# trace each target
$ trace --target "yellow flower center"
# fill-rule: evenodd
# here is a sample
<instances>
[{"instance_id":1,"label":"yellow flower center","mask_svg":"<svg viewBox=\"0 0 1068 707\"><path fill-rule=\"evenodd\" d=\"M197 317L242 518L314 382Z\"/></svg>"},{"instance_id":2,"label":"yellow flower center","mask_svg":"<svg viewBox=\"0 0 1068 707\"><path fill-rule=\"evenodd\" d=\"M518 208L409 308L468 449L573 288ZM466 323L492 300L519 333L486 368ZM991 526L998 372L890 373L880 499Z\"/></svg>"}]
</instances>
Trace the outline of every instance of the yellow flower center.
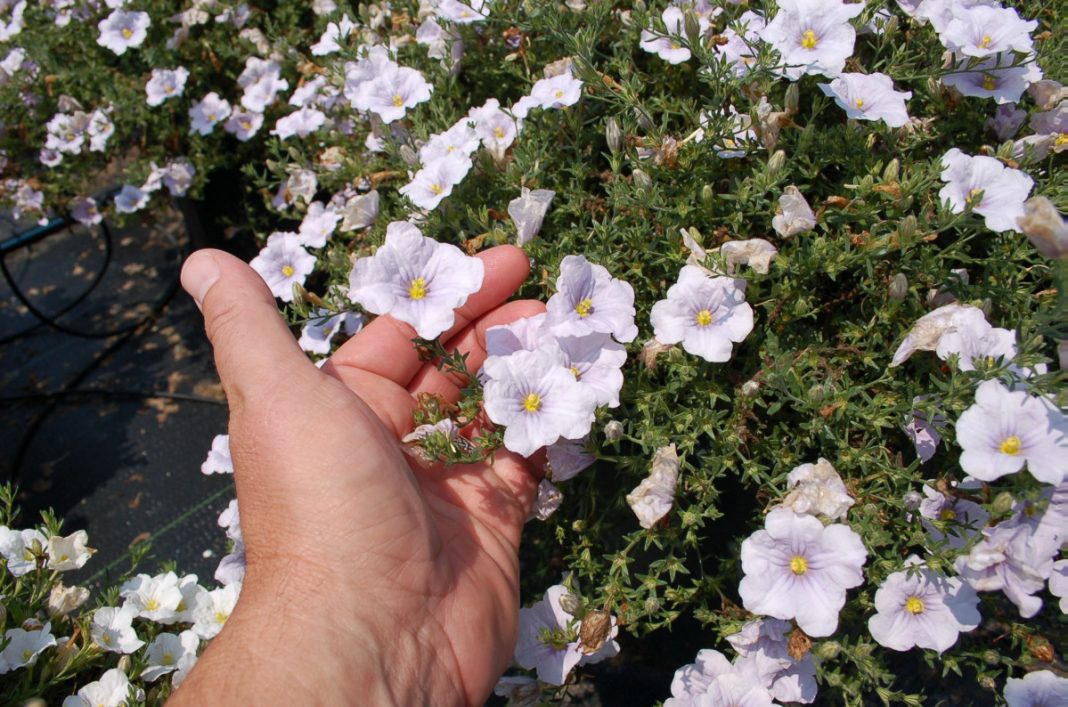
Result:
<instances>
[{"instance_id":1,"label":"yellow flower center","mask_svg":"<svg viewBox=\"0 0 1068 707\"><path fill-rule=\"evenodd\" d=\"M585 318L589 316L592 310L592 302L590 298L585 298L575 305L575 311L581 318Z\"/></svg>"},{"instance_id":2,"label":"yellow flower center","mask_svg":"<svg viewBox=\"0 0 1068 707\"><path fill-rule=\"evenodd\" d=\"M408 292L409 296L412 300L420 300L426 297L426 282L424 278L420 277L411 281Z\"/></svg>"},{"instance_id":3,"label":"yellow flower center","mask_svg":"<svg viewBox=\"0 0 1068 707\"><path fill-rule=\"evenodd\" d=\"M994 76L988 74L984 74L982 85L983 90L992 91L997 87L997 82Z\"/></svg>"},{"instance_id":4,"label":"yellow flower center","mask_svg":"<svg viewBox=\"0 0 1068 707\"><path fill-rule=\"evenodd\" d=\"M158 609L160 605L157 600L153 599L148 599L145 603L145 609L149 611L154 611Z\"/></svg>"},{"instance_id":5,"label":"yellow flower center","mask_svg":"<svg viewBox=\"0 0 1068 707\"><path fill-rule=\"evenodd\" d=\"M1068 133L1060 133L1055 140L1054 145L1058 147L1068 144Z\"/></svg>"},{"instance_id":6,"label":"yellow flower center","mask_svg":"<svg viewBox=\"0 0 1068 707\"><path fill-rule=\"evenodd\" d=\"M947 508L940 511L939 518L942 520L956 520L957 516L955 512L951 509Z\"/></svg>"},{"instance_id":7,"label":"yellow flower center","mask_svg":"<svg viewBox=\"0 0 1068 707\"><path fill-rule=\"evenodd\" d=\"M216 611L214 615L214 620L219 624L223 624L228 620L229 614L220 611Z\"/></svg>"},{"instance_id":8,"label":"yellow flower center","mask_svg":"<svg viewBox=\"0 0 1068 707\"><path fill-rule=\"evenodd\" d=\"M394 94L392 98L392 102L395 107L401 107L404 103L403 99L400 94Z\"/></svg>"},{"instance_id":9,"label":"yellow flower center","mask_svg":"<svg viewBox=\"0 0 1068 707\"><path fill-rule=\"evenodd\" d=\"M217 117L215 113L208 113L206 117L208 121L213 123L217 121Z\"/></svg>"},{"instance_id":10,"label":"yellow flower center","mask_svg":"<svg viewBox=\"0 0 1068 707\"><path fill-rule=\"evenodd\" d=\"M245 131L251 130L252 126L251 122L247 120L245 120L241 122L241 126Z\"/></svg>"},{"instance_id":11,"label":"yellow flower center","mask_svg":"<svg viewBox=\"0 0 1068 707\"><path fill-rule=\"evenodd\" d=\"M175 663L174 659L173 654L169 652L165 652L162 657L161 662L162 665L171 665Z\"/></svg>"},{"instance_id":12,"label":"yellow flower center","mask_svg":"<svg viewBox=\"0 0 1068 707\"><path fill-rule=\"evenodd\" d=\"M804 574L808 569L808 562L802 555L796 555L790 559L790 569L794 574L799 576Z\"/></svg>"},{"instance_id":13,"label":"yellow flower center","mask_svg":"<svg viewBox=\"0 0 1068 707\"><path fill-rule=\"evenodd\" d=\"M129 28L123 28L121 31L122 36L126 39L130 39L132 37L133 33Z\"/></svg>"},{"instance_id":14,"label":"yellow flower center","mask_svg":"<svg viewBox=\"0 0 1068 707\"><path fill-rule=\"evenodd\" d=\"M438 195L443 194L444 188L440 184L436 183L432 183L429 187L433 194Z\"/></svg>"},{"instance_id":15,"label":"yellow flower center","mask_svg":"<svg viewBox=\"0 0 1068 707\"><path fill-rule=\"evenodd\" d=\"M169 85L165 87L165 91L168 95L173 94L176 90L174 86Z\"/></svg>"},{"instance_id":16,"label":"yellow flower center","mask_svg":"<svg viewBox=\"0 0 1068 707\"><path fill-rule=\"evenodd\" d=\"M575 366L571 366L570 368L570 372L572 373L576 380L580 379L580 371Z\"/></svg>"},{"instance_id":17,"label":"yellow flower center","mask_svg":"<svg viewBox=\"0 0 1068 707\"><path fill-rule=\"evenodd\" d=\"M182 599L178 604L176 607L175 611L178 612L184 612L186 609L186 605L184 599Z\"/></svg>"},{"instance_id":18,"label":"yellow flower center","mask_svg":"<svg viewBox=\"0 0 1068 707\"><path fill-rule=\"evenodd\" d=\"M670 41L670 47L672 50L676 50L680 48L681 48L681 46L678 42L674 41Z\"/></svg>"},{"instance_id":19,"label":"yellow flower center","mask_svg":"<svg viewBox=\"0 0 1068 707\"><path fill-rule=\"evenodd\" d=\"M806 49L814 49L817 45L817 38L815 32L811 29L805 31L802 36L801 46Z\"/></svg>"},{"instance_id":20,"label":"yellow flower center","mask_svg":"<svg viewBox=\"0 0 1068 707\"><path fill-rule=\"evenodd\" d=\"M105 632L102 636L101 640L104 644L109 645L111 644L112 640L112 639L111 635L107 632Z\"/></svg>"},{"instance_id":21,"label":"yellow flower center","mask_svg":"<svg viewBox=\"0 0 1068 707\"><path fill-rule=\"evenodd\" d=\"M555 98L559 99L563 97L564 93L561 89L557 89L554 94Z\"/></svg>"},{"instance_id":22,"label":"yellow flower center","mask_svg":"<svg viewBox=\"0 0 1068 707\"><path fill-rule=\"evenodd\" d=\"M983 35L983 36L977 46L980 48L988 48L992 42L992 38L988 35Z\"/></svg>"},{"instance_id":23,"label":"yellow flower center","mask_svg":"<svg viewBox=\"0 0 1068 707\"><path fill-rule=\"evenodd\" d=\"M858 108L862 108L865 104L865 100L859 98L855 100L855 106Z\"/></svg>"},{"instance_id":24,"label":"yellow flower center","mask_svg":"<svg viewBox=\"0 0 1068 707\"><path fill-rule=\"evenodd\" d=\"M506 136L504 130L500 127L495 127L493 133L494 131L494 136L498 139L502 139Z\"/></svg>"},{"instance_id":25,"label":"yellow flower center","mask_svg":"<svg viewBox=\"0 0 1068 707\"><path fill-rule=\"evenodd\" d=\"M530 393L523 399L523 407L528 412L537 412L541 406L541 399L539 395L535 393Z\"/></svg>"},{"instance_id":26,"label":"yellow flower center","mask_svg":"<svg viewBox=\"0 0 1068 707\"><path fill-rule=\"evenodd\" d=\"M709 309L703 309L697 313L695 319L697 324L702 327L707 327L712 323L713 317Z\"/></svg>"},{"instance_id":27,"label":"yellow flower center","mask_svg":"<svg viewBox=\"0 0 1068 707\"><path fill-rule=\"evenodd\" d=\"M1022 444L1020 438L1014 434L1002 441L999 448L1002 453L1007 455L1014 456L1020 453Z\"/></svg>"},{"instance_id":28,"label":"yellow flower center","mask_svg":"<svg viewBox=\"0 0 1068 707\"><path fill-rule=\"evenodd\" d=\"M983 190L979 188L972 188L968 193L967 197L967 201L972 202L974 205L979 202L981 197L983 193Z\"/></svg>"},{"instance_id":29,"label":"yellow flower center","mask_svg":"<svg viewBox=\"0 0 1068 707\"><path fill-rule=\"evenodd\" d=\"M910 613L914 615L922 613L925 609L925 606L922 600L918 597L914 596L909 596L905 603L905 609Z\"/></svg>"},{"instance_id":30,"label":"yellow flower center","mask_svg":"<svg viewBox=\"0 0 1068 707\"><path fill-rule=\"evenodd\" d=\"M294 276L295 270L291 265L287 264L282 267L281 271L284 277L288 278Z\"/></svg>"}]
</instances>

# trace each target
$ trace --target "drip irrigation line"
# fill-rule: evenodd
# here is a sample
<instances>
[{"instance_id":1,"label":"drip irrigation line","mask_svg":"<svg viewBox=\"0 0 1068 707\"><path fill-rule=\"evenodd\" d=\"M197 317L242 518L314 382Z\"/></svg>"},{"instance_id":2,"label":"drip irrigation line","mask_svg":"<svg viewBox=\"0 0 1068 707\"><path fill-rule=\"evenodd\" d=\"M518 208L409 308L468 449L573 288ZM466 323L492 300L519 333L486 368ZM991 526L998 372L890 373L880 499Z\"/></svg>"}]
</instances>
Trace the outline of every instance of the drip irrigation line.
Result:
<instances>
[{"instance_id":1,"label":"drip irrigation line","mask_svg":"<svg viewBox=\"0 0 1068 707\"><path fill-rule=\"evenodd\" d=\"M10 396L0 396L0 404L11 404L23 402L55 402L59 404L77 404L79 399L86 398L151 399L155 398L224 406L228 405L226 400L191 394L176 393L164 391L120 390L89 388L73 390L61 390L49 392L23 394Z\"/></svg>"}]
</instances>

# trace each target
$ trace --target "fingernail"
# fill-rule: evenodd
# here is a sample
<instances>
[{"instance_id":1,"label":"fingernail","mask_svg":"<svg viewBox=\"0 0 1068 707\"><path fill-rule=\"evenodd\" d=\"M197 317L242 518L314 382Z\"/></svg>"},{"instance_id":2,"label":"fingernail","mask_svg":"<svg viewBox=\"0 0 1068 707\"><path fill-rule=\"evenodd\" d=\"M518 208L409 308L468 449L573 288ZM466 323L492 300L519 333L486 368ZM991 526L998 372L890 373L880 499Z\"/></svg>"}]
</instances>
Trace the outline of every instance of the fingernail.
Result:
<instances>
[{"instance_id":1,"label":"fingernail","mask_svg":"<svg viewBox=\"0 0 1068 707\"><path fill-rule=\"evenodd\" d=\"M184 289L194 300L198 307L202 310L203 300L211 286L219 279L220 273L217 263L211 254L204 252L198 252L192 254L186 261L181 272L181 282Z\"/></svg>"}]
</instances>

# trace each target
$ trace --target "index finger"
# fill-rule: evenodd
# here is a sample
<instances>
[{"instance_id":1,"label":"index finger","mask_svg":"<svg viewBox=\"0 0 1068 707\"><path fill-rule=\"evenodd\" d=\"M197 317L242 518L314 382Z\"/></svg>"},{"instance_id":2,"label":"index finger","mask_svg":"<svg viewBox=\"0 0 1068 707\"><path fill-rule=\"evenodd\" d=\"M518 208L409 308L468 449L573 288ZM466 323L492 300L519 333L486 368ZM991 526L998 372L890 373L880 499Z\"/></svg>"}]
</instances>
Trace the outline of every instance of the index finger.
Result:
<instances>
[{"instance_id":1,"label":"index finger","mask_svg":"<svg viewBox=\"0 0 1068 707\"><path fill-rule=\"evenodd\" d=\"M407 385L424 364L411 341L417 335L412 326L382 314L339 348L330 358L330 365L336 368L347 367L356 368L389 379L403 387ZM514 246L506 245L495 247L476 255L484 264L484 276L482 288L468 299L462 307L456 310L454 325L439 338L446 342L481 316L495 308L515 293L525 280L529 271L529 259L522 250Z\"/></svg>"}]
</instances>

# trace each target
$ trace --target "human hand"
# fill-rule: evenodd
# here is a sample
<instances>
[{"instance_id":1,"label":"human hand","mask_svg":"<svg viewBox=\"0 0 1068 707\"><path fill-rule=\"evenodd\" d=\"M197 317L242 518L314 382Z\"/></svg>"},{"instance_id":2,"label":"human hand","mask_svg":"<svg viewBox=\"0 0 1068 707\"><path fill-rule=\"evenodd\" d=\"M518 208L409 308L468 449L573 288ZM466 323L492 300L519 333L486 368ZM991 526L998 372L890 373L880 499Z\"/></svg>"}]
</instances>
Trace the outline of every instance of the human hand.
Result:
<instances>
[{"instance_id":1,"label":"human hand","mask_svg":"<svg viewBox=\"0 0 1068 707\"><path fill-rule=\"evenodd\" d=\"M238 606L174 698L174 704L267 704L301 695L300 702L422 705L482 704L513 655L518 621L518 548L521 530L536 494L537 479L524 458L502 450L486 462L457 466L423 465L406 456L397 440L411 430L415 395L426 391L456 401L463 381L417 358L411 327L386 316L377 318L341 347L320 371L299 349L260 276L242 262L219 251L200 251L188 258L181 281L201 306L230 409L230 441L248 565ZM474 372L485 358L485 329L539 313L544 307L533 300L503 303L523 283L529 268L524 252L504 245L479 254L485 266L484 286L458 311L455 326L441 337L447 348L468 352L468 367Z\"/></svg>"}]
</instances>

